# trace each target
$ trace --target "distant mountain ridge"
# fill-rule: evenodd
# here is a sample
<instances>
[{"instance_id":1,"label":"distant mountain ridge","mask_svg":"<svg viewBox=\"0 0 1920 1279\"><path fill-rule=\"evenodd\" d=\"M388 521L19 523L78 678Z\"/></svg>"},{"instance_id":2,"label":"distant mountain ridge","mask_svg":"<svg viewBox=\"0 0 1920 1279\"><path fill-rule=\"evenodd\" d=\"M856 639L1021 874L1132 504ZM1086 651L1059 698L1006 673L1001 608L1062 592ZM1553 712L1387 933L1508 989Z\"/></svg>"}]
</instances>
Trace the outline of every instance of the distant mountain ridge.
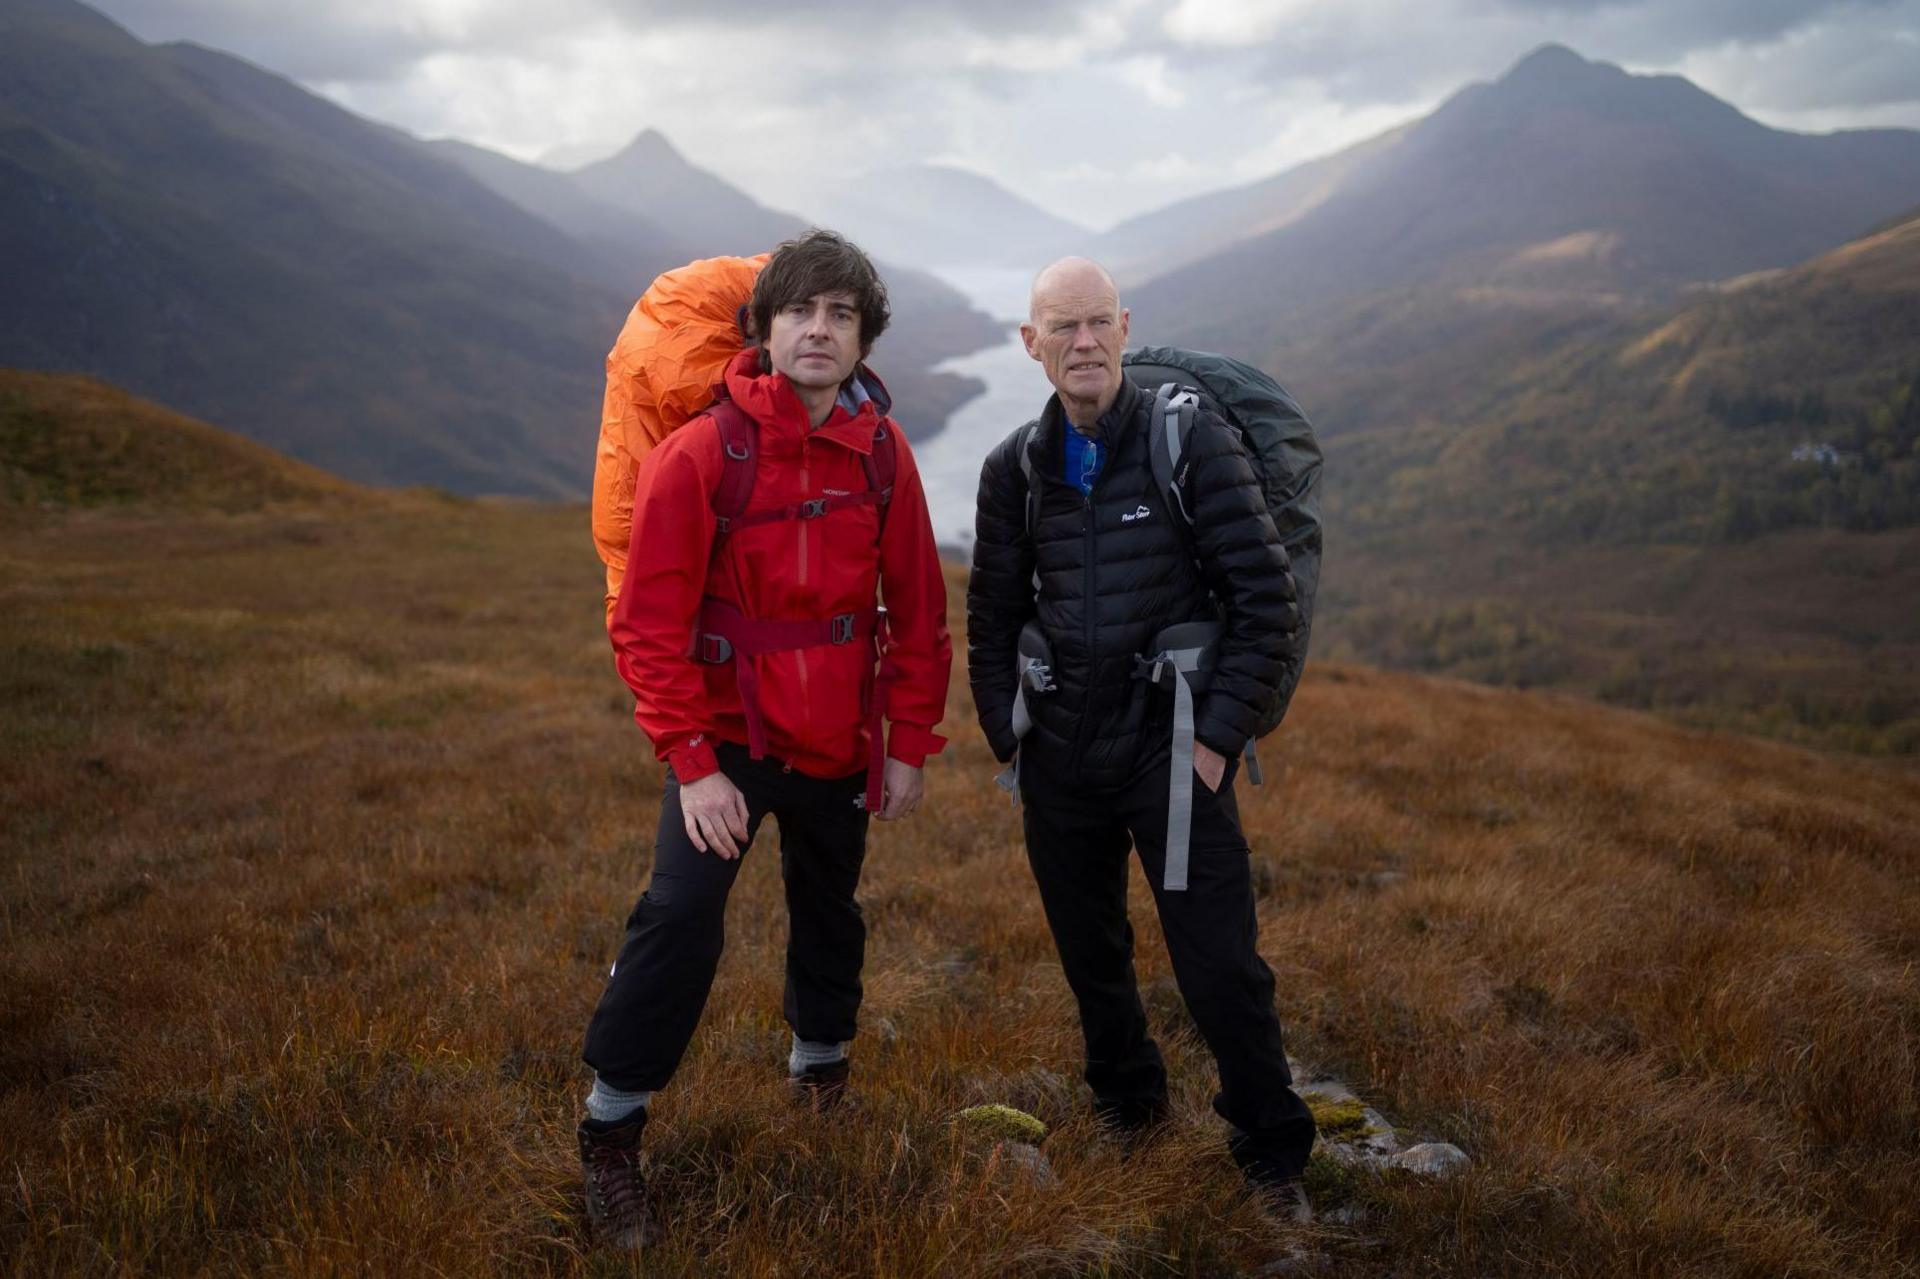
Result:
<instances>
[{"instance_id":1,"label":"distant mountain ridge","mask_svg":"<svg viewBox=\"0 0 1920 1279\"><path fill-rule=\"evenodd\" d=\"M809 203L880 256L938 266L992 265L1033 269L1068 252L1084 252L1093 235L1087 228L1050 213L985 176L950 166L923 164L891 167L823 186L811 198Z\"/></svg>"},{"instance_id":2,"label":"distant mountain ridge","mask_svg":"<svg viewBox=\"0 0 1920 1279\"><path fill-rule=\"evenodd\" d=\"M76 0L12 0L0 13L0 228L0 364L91 373L355 479L377 483L432 483L462 491L573 497L587 490L602 387L602 358L633 299L659 269L734 247L729 228L777 238L802 226L678 161L690 177L658 220L650 207L574 194L540 171L472 149L431 148L395 129L369 122L241 59L192 45L148 46ZM938 361L999 339L1000 330L953 291L929 279L902 282L898 329L883 340L889 381L901 394L903 426L920 433L937 426L975 384L930 370ZM632 154L589 168L618 177ZM656 161L667 144L643 137Z\"/></svg>"},{"instance_id":3,"label":"distant mountain ridge","mask_svg":"<svg viewBox=\"0 0 1920 1279\"><path fill-rule=\"evenodd\" d=\"M704 255L752 255L805 231L810 224L801 217L771 209L687 159L657 129L645 129L617 154L573 171L568 175L581 190L617 208L644 209L670 234L684 242L701 245Z\"/></svg>"},{"instance_id":4,"label":"distant mountain ridge","mask_svg":"<svg viewBox=\"0 0 1920 1279\"><path fill-rule=\"evenodd\" d=\"M596 246L612 248L616 271L628 272L632 264L666 255L657 268L627 275L636 295L659 270L720 252L749 257L803 233L812 223L770 208L686 159L658 130L647 129L613 157L567 174L527 165L464 143L431 143L500 194ZM949 414L981 389L977 380L934 370L944 359L992 345L1004 336L1000 327L973 306L961 293L924 270L901 265L872 243L862 243L876 258L888 290L893 321L871 356L894 396L897 418L911 439L940 428Z\"/></svg>"},{"instance_id":5,"label":"distant mountain ridge","mask_svg":"<svg viewBox=\"0 0 1920 1279\"><path fill-rule=\"evenodd\" d=\"M1811 137L1769 129L1676 76L1636 76L1550 45L1525 58L1498 81L1465 89L1392 141L1346 157L1328 190L1283 224L1130 290L1136 329L1154 338L1243 353L1286 377L1332 431L1391 425L1469 386L1479 365L1580 332L1600 332L1636 308L1663 305L1690 283L1789 265L1831 247L1920 198L1920 131L1880 130Z\"/></svg>"}]
</instances>

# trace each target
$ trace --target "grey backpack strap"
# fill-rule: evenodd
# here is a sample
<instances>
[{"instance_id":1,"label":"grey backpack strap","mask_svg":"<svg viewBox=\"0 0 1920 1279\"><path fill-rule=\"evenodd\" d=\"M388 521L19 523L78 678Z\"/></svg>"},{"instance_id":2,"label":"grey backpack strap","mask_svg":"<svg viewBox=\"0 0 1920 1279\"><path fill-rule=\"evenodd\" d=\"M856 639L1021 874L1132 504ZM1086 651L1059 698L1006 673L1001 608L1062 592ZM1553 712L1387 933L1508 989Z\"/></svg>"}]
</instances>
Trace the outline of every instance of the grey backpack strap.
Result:
<instances>
[{"instance_id":1,"label":"grey backpack strap","mask_svg":"<svg viewBox=\"0 0 1920 1279\"><path fill-rule=\"evenodd\" d=\"M1155 391L1149 461L1156 488L1167 494L1187 528L1193 525L1192 513L1187 509L1184 493L1185 469L1183 465L1198 406L1197 395L1169 381L1160 385Z\"/></svg>"},{"instance_id":2,"label":"grey backpack strap","mask_svg":"<svg viewBox=\"0 0 1920 1279\"><path fill-rule=\"evenodd\" d=\"M1165 843L1164 890L1184 891L1187 887L1194 779L1194 699L1188 674L1196 669L1206 648L1165 649L1155 660L1167 662L1173 674L1175 701L1171 755L1168 821Z\"/></svg>"},{"instance_id":3,"label":"grey backpack strap","mask_svg":"<svg viewBox=\"0 0 1920 1279\"><path fill-rule=\"evenodd\" d=\"M1056 689L1051 672L1051 653L1043 632L1036 621L1029 621L1020 634L1016 658L1017 681L1012 710L1012 730L1017 739L1024 739L1034 723L1027 701L1029 690L1036 694L1050 693ZM1017 807L1019 800L1020 750L1018 746L1008 767L995 777L995 783L1008 792Z\"/></svg>"},{"instance_id":4,"label":"grey backpack strap","mask_svg":"<svg viewBox=\"0 0 1920 1279\"><path fill-rule=\"evenodd\" d=\"M1136 677L1160 686L1170 681L1174 697L1167 826L1163 883L1165 891L1184 891L1187 887L1194 780L1195 674L1205 675L1218 641L1221 628L1217 622L1199 621L1168 626L1155 636L1156 652L1150 657L1136 657Z\"/></svg>"},{"instance_id":5,"label":"grey backpack strap","mask_svg":"<svg viewBox=\"0 0 1920 1279\"><path fill-rule=\"evenodd\" d=\"M1255 740L1250 736L1242 754L1246 764L1246 775L1251 785L1263 785L1264 778L1257 754Z\"/></svg>"},{"instance_id":6,"label":"grey backpack strap","mask_svg":"<svg viewBox=\"0 0 1920 1279\"><path fill-rule=\"evenodd\" d=\"M1025 486L1025 530L1030 550L1034 549L1039 512L1039 488L1034 466L1030 456L1030 449L1038 428L1037 420L1023 428L1018 439L1017 455ZM1040 587L1036 553L1036 565L1033 573L1032 584L1037 595Z\"/></svg>"}]
</instances>

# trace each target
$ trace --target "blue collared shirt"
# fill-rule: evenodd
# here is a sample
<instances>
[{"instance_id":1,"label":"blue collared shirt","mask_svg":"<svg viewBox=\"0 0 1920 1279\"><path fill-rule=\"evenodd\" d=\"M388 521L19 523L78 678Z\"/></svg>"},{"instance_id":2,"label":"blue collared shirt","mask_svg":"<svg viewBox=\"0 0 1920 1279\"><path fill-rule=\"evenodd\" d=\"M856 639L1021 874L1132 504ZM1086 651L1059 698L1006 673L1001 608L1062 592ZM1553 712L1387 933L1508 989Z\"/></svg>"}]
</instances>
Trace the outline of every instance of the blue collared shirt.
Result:
<instances>
[{"instance_id":1,"label":"blue collared shirt","mask_svg":"<svg viewBox=\"0 0 1920 1279\"><path fill-rule=\"evenodd\" d=\"M1089 495L1105 460L1106 450L1103 440L1085 437L1069 423L1063 421L1064 451L1064 478L1079 487L1084 495Z\"/></svg>"}]
</instances>

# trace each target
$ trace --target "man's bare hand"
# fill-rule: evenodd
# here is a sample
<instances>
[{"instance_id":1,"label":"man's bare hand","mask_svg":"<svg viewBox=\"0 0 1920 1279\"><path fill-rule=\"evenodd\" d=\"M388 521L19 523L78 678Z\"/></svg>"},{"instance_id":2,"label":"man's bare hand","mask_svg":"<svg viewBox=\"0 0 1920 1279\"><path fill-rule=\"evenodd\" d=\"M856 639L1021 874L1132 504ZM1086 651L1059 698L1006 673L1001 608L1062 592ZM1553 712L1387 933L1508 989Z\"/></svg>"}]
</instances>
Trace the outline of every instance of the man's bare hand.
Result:
<instances>
[{"instance_id":1,"label":"man's bare hand","mask_svg":"<svg viewBox=\"0 0 1920 1279\"><path fill-rule=\"evenodd\" d=\"M885 762L883 774L883 807L877 818L885 822L910 816L920 804L924 794L924 770L889 757Z\"/></svg>"},{"instance_id":2,"label":"man's bare hand","mask_svg":"<svg viewBox=\"0 0 1920 1279\"><path fill-rule=\"evenodd\" d=\"M748 810L742 793L722 772L716 772L680 787L680 800L686 832L696 848L729 860L738 858L748 841Z\"/></svg>"},{"instance_id":3,"label":"man's bare hand","mask_svg":"<svg viewBox=\"0 0 1920 1279\"><path fill-rule=\"evenodd\" d=\"M1201 742L1195 741L1193 751L1193 767L1195 772L1206 785L1209 791L1217 793L1226 769L1227 761L1224 757Z\"/></svg>"}]
</instances>

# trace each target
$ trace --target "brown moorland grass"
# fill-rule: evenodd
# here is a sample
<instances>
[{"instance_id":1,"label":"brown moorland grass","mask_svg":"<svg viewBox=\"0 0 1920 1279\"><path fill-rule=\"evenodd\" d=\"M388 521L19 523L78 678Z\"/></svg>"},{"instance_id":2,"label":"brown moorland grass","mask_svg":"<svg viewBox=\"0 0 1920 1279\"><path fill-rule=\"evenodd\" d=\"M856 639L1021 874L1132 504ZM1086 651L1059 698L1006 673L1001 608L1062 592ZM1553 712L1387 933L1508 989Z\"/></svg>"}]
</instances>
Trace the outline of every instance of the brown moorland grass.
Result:
<instances>
[{"instance_id":1,"label":"brown moorland grass","mask_svg":"<svg viewBox=\"0 0 1920 1279\"><path fill-rule=\"evenodd\" d=\"M5 532L0 554L0 1250L14 1273L626 1273L623 1261L585 1250L570 1142L584 1081L577 1041L648 861L661 781L608 662L583 511L483 505L436 508L61 517ZM1476 1161L1458 1180L1359 1182L1316 1170L1324 1207L1353 1204L1367 1221L1314 1231L1336 1274L1898 1275L1920 1254L1920 835L1920 780L1912 770L1698 731L1563 698L1323 664L1267 752L1269 786L1244 792L1268 955L1296 1054L1335 1070L1412 1133L1461 1143ZM1289 1246L1241 1198L1209 1110L1210 1064L1182 1016L1142 884L1134 885L1141 977L1173 1075L1179 1124L1144 1153L1124 1160L1091 1134L1077 1084L1078 1033L1018 843L956 671L949 752L934 764L922 815L875 833L863 888L871 934L854 1115L824 1123L790 1111L781 1088L780 954L785 930L769 828L736 889L721 975L686 1069L655 1107L653 1197L668 1234L640 1267L646 1274L1213 1275L1259 1272ZM988 1100L1024 1105L1049 1122L1054 1185L1008 1183L946 1126L954 1110Z\"/></svg>"}]
</instances>

